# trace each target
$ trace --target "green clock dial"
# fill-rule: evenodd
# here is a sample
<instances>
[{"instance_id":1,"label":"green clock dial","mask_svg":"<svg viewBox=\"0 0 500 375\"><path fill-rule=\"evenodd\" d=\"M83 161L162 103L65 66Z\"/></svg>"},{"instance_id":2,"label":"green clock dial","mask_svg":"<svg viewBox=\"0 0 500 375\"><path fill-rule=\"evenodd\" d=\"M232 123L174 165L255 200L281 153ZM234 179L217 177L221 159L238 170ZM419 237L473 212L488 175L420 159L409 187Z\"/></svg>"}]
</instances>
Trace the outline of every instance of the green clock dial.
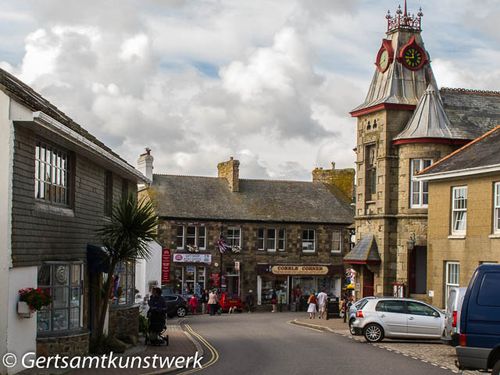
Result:
<instances>
[{"instance_id":1,"label":"green clock dial","mask_svg":"<svg viewBox=\"0 0 500 375\"><path fill-rule=\"evenodd\" d=\"M423 56L421 51L418 49L413 47L409 47L404 51L403 58L406 65L411 68L416 68L420 66L423 60Z\"/></svg>"}]
</instances>

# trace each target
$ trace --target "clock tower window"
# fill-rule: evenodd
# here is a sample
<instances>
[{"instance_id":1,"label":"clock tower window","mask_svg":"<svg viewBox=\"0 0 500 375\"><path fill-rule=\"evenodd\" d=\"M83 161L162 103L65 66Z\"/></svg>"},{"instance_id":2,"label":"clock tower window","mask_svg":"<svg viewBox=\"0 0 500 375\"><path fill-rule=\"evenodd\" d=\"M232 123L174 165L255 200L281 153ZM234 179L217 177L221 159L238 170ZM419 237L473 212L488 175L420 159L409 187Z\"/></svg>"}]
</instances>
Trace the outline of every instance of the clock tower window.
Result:
<instances>
[{"instance_id":1,"label":"clock tower window","mask_svg":"<svg viewBox=\"0 0 500 375\"><path fill-rule=\"evenodd\" d=\"M365 151L365 162L366 198L369 201L373 200L373 198L376 193L376 145L372 144L366 146Z\"/></svg>"}]
</instances>

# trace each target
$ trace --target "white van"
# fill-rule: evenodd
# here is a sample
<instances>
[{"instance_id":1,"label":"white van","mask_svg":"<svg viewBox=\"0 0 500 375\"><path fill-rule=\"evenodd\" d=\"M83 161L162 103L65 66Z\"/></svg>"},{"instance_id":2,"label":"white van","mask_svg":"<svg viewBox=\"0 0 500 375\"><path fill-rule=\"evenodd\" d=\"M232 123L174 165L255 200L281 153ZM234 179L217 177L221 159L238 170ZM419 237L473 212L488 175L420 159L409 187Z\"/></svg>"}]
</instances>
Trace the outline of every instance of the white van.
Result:
<instances>
[{"instance_id":1,"label":"white van","mask_svg":"<svg viewBox=\"0 0 500 375\"><path fill-rule=\"evenodd\" d=\"M460 322L460 312L463 302L465 294L467 287L456 287L450 289L449 294L447 300L446 309L446 313L445 326L442 337L442 341L448 345L457 346L458 344L458 338Z\"/></svg>"}]
</instances>

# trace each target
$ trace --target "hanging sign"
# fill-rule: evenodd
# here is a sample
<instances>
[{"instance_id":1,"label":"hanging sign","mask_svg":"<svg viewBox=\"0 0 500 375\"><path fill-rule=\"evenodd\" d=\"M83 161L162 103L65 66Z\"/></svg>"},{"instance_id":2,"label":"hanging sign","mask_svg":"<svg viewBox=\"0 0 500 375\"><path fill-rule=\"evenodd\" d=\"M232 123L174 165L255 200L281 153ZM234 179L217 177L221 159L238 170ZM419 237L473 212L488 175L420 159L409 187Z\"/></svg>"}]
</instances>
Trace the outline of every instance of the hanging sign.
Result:
<instances>
[{"instance_id":1,"label":"hanging sign","mask_svg":"<svg viewBox=\"0 0 500 375\"><path fill-rule=\"evenodd\" d=\"M162 284L166 284L170 282L170 270L171 262L170 253L170 249L166 248L162 249L162 266L161 270L162 274Z\"/></svg>"}]
</instances>

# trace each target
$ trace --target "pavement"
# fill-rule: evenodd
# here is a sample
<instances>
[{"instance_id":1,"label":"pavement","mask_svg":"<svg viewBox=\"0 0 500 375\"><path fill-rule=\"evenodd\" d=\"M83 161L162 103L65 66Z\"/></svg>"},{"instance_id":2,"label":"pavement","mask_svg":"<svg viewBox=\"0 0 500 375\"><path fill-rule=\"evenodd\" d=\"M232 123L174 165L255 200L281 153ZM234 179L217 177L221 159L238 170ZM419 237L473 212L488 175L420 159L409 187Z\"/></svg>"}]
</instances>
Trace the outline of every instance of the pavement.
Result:
<instances>
[{"instance_id":1,"label":"pavement","mask_svg":"<svg viewBox=\"0 0 500 375\"><path fill-rule=\"evenodd\" d=\"M451 346L443 344L438 340L398 340L384 339L382 342L371 344L372 345L403 356L423 361L437 367L448 369L455 373L474 375L485 374L478 371L460 371L455 365L456 355L455 348ZM352 336L349 331L348 324L343 322L343 319L331 319L327 320L321 319L312 319L299 317L294 319L291 323L302 326L338 334L358 342L367 343L363 336Z\"/></svg>"},{"instance_id":2,"label":"pavement","mask_svg":"<svg viewBox=\"0 0 500 375\"><path fill-rule=\"evenodd\" d=\"M178 321L177 324L169 324L167 327L169 338L169 345L155 346L148 346L144 345L142 340L137 346L131 348L124 353L114 355L119 358L116 363L122 358L126 359L128 357L135 356L143 358L156 355L160 358L186 356L194 356L198 351L198 356L203 356L203 349L197 340L195 340L189 332L186 332L181 325L182 321ZM46 370L34 369L26 370L18 373L22 375L56 375L69 374L74 375L92 375L103 374L107 375L134 374L148 375L165 374L170 372L179 371L175 368L169 369L155 369L151 368L147 369L88 369L90 368L74 370L50 368Z\"/></svg>"}]
</instances>

